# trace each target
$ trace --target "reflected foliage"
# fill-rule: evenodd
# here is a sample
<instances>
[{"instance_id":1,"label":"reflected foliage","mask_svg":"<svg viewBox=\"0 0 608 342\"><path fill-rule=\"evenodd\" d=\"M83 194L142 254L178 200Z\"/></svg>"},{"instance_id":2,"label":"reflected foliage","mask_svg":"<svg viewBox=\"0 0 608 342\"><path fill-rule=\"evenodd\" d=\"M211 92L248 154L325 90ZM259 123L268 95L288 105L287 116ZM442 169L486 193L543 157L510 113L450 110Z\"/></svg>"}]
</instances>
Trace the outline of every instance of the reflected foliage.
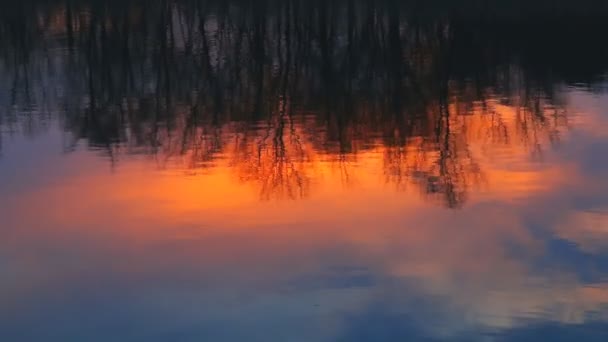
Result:
<instances>
[{"instance_id":1,"label":"reflected foliage","mask_svg":"<svg viewBox=\"0 0 608 342\"><path fill-rule=\"evenodd\" d=\"M485 1L466 1L457 6L450 1L307 1L285 0L237 1L168 0L120 2L71 0L3 2L0 6L0 140L14 133L35 134L58 118L67 133L66 151L75 149L79 141L117 161L124 154L154 155L161 164L179 157L191 169L212 167L220 160L228 160L241 180L258 184L263 198L284 197L296 198L308 195L319 163L331 163L348 179L356 170L357 157L367 151L381 151L385 180L401 189L410 186L454 209L465 203L469 189L484 182L484 172L469 146L478 141L490 147L518 144L540 157L544 149L559 141L560 135L568 126L568 116L559 88L570 85L593 88L602 80L608 67L608 45L602 43L608 24L605 19L608 9L604 1L552 2L551 12L540 2L511 1L489 6Z\"/></svg>"}]
</instances>

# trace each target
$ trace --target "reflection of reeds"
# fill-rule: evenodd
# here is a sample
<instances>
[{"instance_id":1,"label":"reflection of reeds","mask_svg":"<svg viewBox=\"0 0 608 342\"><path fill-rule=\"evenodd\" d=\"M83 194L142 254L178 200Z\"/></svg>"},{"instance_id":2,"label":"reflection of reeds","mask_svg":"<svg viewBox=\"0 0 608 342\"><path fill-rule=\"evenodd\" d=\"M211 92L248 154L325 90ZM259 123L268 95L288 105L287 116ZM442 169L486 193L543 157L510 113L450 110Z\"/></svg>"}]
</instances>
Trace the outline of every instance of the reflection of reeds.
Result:
<instances>
[{"instance_id":1,"label":"reflection of reeds","mask_svg":"<svg viewBox=\"0 0 608 342\"><path fill-rule=\"evenodd\" d=\"M49 2L27 1L3 6L0 25L2 88L11 89L10 96L1 98L0 125L19 124L34 133L37 123L48 122L48 116L35 118L32 113L62 113L59 118L74 140L86 139L88 145L112 156L122 153L142 153L156 156L161 164L179 155L190 168L207 167L226 155L242 180L259 184L263 198L305 196L310 190L315 161L332 159L345 177L355 174L350 162L362 151L382 145L386 180L400 187L411 184L453 208L462 205L470 188L483 181L483 171L469 148L474 140L491 146L518 144L541 156L544 145L556 142L568 121L554 83L592 81L608 68L606 49L596 44L606 23L598 19L606 8L598 7L596 15L572 16L560 27L531 29L537 22L524 12L515 20L507 13L487 13L470 4L458 10L440 3L412 6L412 2L336 1L319 2L283 1L240 2L167 0L148 2L132 1L106 3L74 0ZM496 104L515 110L507 123ZM555 14L545 14L549 23L569 8L556 6ZM573 49L593 51L593 59L581 61L582 53ZM563 63L562 54L568 55L568 63ZM576 31L586 39L571 36ZM533 41L522 38L534 34Z\"/></svg>"}]
</instances>

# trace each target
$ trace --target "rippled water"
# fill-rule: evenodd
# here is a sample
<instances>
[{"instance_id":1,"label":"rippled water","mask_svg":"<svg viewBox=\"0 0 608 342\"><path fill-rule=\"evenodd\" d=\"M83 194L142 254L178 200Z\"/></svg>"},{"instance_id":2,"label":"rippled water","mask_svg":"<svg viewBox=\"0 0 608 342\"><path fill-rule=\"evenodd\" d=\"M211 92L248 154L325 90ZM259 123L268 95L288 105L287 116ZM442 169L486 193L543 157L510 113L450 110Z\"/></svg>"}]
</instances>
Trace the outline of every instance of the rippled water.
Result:
<instances>
[{"instance_id":1,"label":"rippled water","mask_svg":"<svg viewBox=\"0 0 608 342\"><path fill-rule=\"evenodd\" d=\"M454 341L607 341L608 337L608 65L608 3L589 0L529 4L519 0L503 3L420 1L121 1L25 1L0 4L0 341Z\"/></svg>"}]
</instances>

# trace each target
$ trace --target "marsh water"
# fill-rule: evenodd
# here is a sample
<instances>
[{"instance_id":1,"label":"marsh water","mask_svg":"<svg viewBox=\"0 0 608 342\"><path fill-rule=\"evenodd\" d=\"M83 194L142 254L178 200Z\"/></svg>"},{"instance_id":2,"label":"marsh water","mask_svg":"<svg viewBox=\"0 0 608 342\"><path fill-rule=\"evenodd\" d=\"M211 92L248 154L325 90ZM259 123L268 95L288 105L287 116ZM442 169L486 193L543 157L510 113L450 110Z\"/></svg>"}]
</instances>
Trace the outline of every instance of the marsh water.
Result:
<instances>
[{"instance_id":1,"label":"marsh water","mask_svg":"<svg viewBox=\"0 0 608 342\"><path fill-rule=\"evenodd\" d=\"M604 1L384 1L360 0L308 1L282 0L237 1L169 0L163 1L23 0L0 3L0 341L608 341L608 163L608 4Z\"/></svg>"}]
</instances>

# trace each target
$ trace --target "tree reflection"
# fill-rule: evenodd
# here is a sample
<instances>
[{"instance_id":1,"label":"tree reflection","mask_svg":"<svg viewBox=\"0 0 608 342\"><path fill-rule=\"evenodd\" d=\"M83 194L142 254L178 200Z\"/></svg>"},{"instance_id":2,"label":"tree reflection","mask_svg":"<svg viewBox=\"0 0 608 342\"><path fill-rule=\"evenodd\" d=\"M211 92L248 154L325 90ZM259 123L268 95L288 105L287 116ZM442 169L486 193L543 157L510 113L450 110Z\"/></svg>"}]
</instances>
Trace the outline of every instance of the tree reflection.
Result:
<instances>
[{"instance_id":1,"label":"tree reflection","mask_svg":"<svg viewBox=\"0 0 608 342\"><path fill-rule=\"evenodd\" d=\"M463 205L471 188L484 183L484 172L471 149L471 142L481 142L490 150L501 145L525 146L539 158L544 148L559 141L560 133L569 126L565 103L560 97L559 84L594 84L608 68L608 48L599 43L606 28L606 6L556 3L551 14L517 0L508 8L489 9L469 3L457 7L437 1L239 1L172 0L107 2L70 0L66 1L26 1L2 4L0 30L2 88L11 90L1 97L0 138L12 127L19 126L23 132L32 134L56 115L73 141L65 147L71 151L81 139L91 148L112 157L130 153L154 155L161 164L179 157L191 169L212 167L219 159L227 159L241 180L259 185L262 198L307 196L320 162L334 161L345 179L356 173L356 157L363 152L381 148L385 180L399 188L412 187L454 209Z\"/></svg>"}]
</instances>

